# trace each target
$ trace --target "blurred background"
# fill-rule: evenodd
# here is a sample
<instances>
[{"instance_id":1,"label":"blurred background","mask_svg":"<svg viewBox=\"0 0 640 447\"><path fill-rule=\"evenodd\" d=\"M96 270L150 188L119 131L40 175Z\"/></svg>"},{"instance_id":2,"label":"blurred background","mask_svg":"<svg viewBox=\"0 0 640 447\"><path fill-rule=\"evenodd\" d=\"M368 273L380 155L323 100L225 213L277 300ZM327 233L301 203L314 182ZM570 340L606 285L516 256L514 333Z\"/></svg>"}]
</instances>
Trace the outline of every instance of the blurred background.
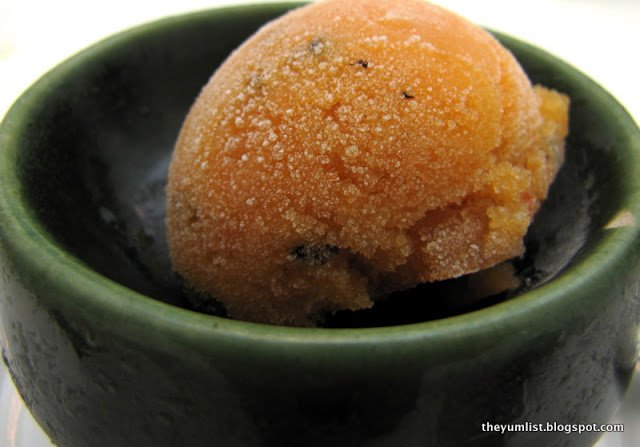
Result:
<instances>
[{"instance_id":1,"label":"blurred background","mask_svg":"<svg viewBox=\"0 0 640 447\"><path fill-rule=\"evenodd\" d=\"M638 122L640 114L640 89L636 85L640 65L637 54L637 45L640 41L640 0L440 0L433 0L477 23L515 36L545 49L569 62L608 89L632 114ZM109 35L134 25L169 15L231 3L255 3L261 0L113 0L100 2L75 0L0 0L0 118L21 92L43 73L79 50Z\"/></svg>"},{"instance_id":2,"label":"blurred background","mask_svg":"<svg viewBox=\"0 0 640 447\"><path fill-rule=\"evenodd\" d=\"M640 90L638 83L640 65L637 46L640 42L640 0L434 0L432 1L458 13L479 24L514 36L540 47L565 60L595 80L616 97L640 124ZM257 3L261 0L113 0L100 2L75 0L0 0L0 119L23 91L44 73L78 51L105 37L135 25L170 15L232 3ZM0 365L0 447L47 447L51 446L28 414L7 375L4 365ZM597 447L640 446L640 380L637 373L625 405L615 421L625 423L625 434L606 434Z\"/></svg>"}]
</instances>

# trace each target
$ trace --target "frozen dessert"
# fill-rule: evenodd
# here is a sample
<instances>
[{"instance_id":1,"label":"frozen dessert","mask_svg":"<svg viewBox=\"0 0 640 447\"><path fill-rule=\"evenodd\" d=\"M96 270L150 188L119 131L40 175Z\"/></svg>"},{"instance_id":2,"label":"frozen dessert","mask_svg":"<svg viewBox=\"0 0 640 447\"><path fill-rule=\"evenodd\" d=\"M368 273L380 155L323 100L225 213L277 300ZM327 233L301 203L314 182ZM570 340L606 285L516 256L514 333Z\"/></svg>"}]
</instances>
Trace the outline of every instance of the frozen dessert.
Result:
<instances>
[{"instance_id":1,"label":"frozen dessert","mask_svg":"<svg viewBox=\"0 0 640 447\"><path fill-rule=\"evenodd\" d=\"M485 30L450 12L421 0L326 0L299 8L265 25L237 49L213 75L191 108L177 141L169 173L167 222L172 265L189 287L222 303L232 318L283 325L315 325L327 311L367 308L388 292L480 271L523 253L523 238L562 162L568 125L568 97L530 82L513 55Z\"/></svg>"}]
</instances>

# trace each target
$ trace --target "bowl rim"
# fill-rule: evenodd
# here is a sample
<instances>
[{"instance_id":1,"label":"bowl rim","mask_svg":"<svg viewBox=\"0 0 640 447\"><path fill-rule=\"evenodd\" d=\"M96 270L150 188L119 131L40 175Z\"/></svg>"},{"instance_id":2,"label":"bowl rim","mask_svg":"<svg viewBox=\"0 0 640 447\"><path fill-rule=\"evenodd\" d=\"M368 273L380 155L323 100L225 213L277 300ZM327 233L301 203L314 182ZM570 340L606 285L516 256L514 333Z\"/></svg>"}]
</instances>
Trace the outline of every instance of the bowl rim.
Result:
<instances>
[{"instance_id":1,"label":"bowl rim","mask_svg":"<svg viewBox=\"0 0 640 447\"><path fill-rule=\"evenodd\" d=\"M259 344L336 345L351 346L396 344L401 341L424 340L439 340L453 343L469 336L483 337L530 327L532 314L551 315L568 305L580 307L580 289L594 287L616 269L630 269L624 260L631 256L638 245L639 231L637 224L609 229L584 257L547 283L506 301L478 310L447 318L416 323L382 327L328 329L288 327L234 320L205 314L164 303L139 293L101 275L61 247L27 207L27 201L17 174L17 163L21 136L28 132L30 110L37 106L39 98L50 93L53 85L66 75L97 57L107 48L122 46L147 34L161 32L165 27L188 26L192 21L218 14L243 14L250 11L274 12L295 7L300 3L281 3L253 4L218 7L157 20L120 32L89 47L52 69L25 91L9 110L0 126L0 247L15 266L22 282L31 285L40 296L45 288L53 306L62 306L77 313L87 320L120 321L118 332L133 338L156 342L167 337L184 340L213 342L222 338L232 341L248 341ZM593 81L573 67L536 47L500 33L493 33L508 47L514 46L533 53L569 76L584 89L589 89L595 100L604 105L626 133L630 144L620 150L631 166L640 166L640 131L631 117L613 97ZM624 201L625 207L637 220L640 215L640 175L629 175Z\"/></svg>"}]
</instances>

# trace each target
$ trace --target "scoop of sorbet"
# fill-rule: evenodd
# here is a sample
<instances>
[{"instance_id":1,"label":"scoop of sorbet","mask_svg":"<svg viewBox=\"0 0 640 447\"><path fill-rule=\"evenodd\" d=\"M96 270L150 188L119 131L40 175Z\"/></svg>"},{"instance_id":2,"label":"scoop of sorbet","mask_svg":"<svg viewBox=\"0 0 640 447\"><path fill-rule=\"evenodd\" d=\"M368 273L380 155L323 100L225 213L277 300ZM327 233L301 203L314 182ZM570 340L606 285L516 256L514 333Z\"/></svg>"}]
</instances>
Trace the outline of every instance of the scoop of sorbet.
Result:
<instances>
[{"instance_id":1,"label":"scoop of sorbet","mask_svg":"<svg viewBox=\"0 0 640 447\"><path fill-rule=\"evenodd\" d=\"M420 0L328 0L300 8L264 26L233 53L214 74L194 104L181 131L170 168L168 187L168 234L173 266L189 287L224 304L230 317L273 324L310 325L327 312L372 307L373 300L391 291L478 271L522 254L525 233L561 163L567 127L568 98L558 93L532 85L513 56L488 33L454 14Z\"/></svg>"}]
</instances>

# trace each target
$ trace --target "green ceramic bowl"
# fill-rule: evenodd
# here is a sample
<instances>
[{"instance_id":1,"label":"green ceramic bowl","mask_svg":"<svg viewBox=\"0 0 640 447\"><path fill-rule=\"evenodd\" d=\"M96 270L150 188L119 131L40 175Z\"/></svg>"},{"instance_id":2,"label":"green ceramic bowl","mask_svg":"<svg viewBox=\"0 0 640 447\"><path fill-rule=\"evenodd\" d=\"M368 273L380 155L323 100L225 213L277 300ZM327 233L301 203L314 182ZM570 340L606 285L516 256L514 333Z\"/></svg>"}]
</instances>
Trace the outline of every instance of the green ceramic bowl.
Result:
<instances>
[{"instance_id":1,"label":"green ceramic bowl","mask_svg":"<svg viewBox=\"0 0 640 447\"><path fill-rule=\"evenodd\" d=\"M23 398L41 426L58 446L332 446L590 445L599 434L483 432L483 423L580 424L609 422L635 365L639 306L640 133L631 118L605 91L574 69L542 51L505 36L498 36L517 56L533 80L568 93L572 97L571 126L566 162L527 237L527 255L516 263L523 285L517 291L485 301L474 307L431 306L434 290L421 286L403 295L389 310L337 317L331 328L305 329L252 324L188 310L180 286L169 267L163 220L165 175L175 137L191 102L214 69L230 51L264 22L282 13L292 5L263 5L218 9L164 20L121 33L78 54L43 77L16 102L0 128L0 192L1 332L3 358Z\"/></svg>"}]
</instances>

